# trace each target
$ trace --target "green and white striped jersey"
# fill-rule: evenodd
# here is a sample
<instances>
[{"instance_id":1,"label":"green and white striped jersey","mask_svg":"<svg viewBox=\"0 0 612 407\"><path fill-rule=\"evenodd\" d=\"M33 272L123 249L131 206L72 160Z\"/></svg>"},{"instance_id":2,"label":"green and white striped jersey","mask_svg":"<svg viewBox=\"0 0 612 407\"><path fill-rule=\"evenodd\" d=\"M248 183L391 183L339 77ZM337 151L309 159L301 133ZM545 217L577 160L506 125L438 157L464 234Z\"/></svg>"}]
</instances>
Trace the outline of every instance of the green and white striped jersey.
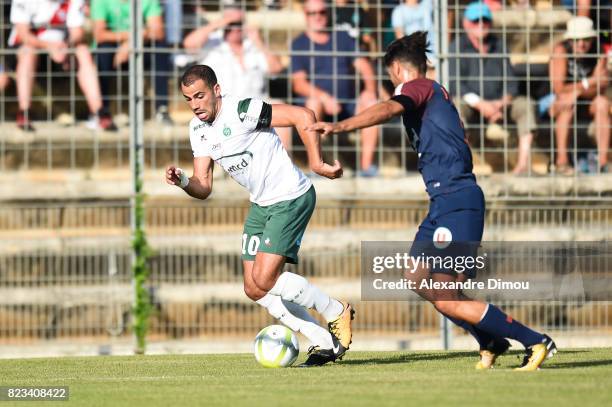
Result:
<instances>
[{"instance_id":1,"label":"green and white striped jersey","mask_svg":"<svg viewBox=\"0 0 612 407\"><path fill-rule=\"evenodd\" d=\"M311 185L311 181L292 162L274 130L270 127L272 110L269 104L255 98L239 99L226 94L222 98L221 109L212 123L202 122L195 116L189 124L190 140L194 157L209 156L218 164L238 183L250 191L250 201L262 206L271 205L278 202L294 199L307 192Z\"/></svg>"}]
</instances>

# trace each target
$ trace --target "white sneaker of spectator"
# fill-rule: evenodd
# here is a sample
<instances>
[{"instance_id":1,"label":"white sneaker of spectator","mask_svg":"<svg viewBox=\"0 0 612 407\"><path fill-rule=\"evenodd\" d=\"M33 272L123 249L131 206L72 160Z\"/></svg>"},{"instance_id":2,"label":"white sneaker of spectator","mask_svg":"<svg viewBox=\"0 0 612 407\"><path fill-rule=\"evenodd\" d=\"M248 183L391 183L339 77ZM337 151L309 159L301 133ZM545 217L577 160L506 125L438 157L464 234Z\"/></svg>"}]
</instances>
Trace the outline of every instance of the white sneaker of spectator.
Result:
<instances>
[{"instance_id":1,"label":"white sneaker of spectator","mask_svg":"<svg viewBox=\"0 0 612 407\"><path fill-rule=\"evenodd\" d=\"M89 118L85 123L86 128L93 131L117 131L117 127L114 123L111 116L108 114L90 114Z\"/></svg>"}]
</instances>

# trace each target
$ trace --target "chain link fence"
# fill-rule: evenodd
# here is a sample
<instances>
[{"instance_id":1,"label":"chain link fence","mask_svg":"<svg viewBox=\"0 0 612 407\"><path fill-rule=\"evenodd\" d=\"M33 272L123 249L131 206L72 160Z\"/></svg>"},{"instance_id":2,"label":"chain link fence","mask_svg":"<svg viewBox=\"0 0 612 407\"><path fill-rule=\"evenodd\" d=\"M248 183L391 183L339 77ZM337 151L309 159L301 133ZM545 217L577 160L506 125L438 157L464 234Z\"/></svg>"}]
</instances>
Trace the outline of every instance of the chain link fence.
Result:
<instances>
[{"instance_id":1,"label":"chain link fence","mask_svg":"<svg viewBox=\"0 0 612 407\"><path fill-rule=\"evenodd\" d=\"M7 205L0 210L3 246L0 256L0 342L5 344L26 343L52 339L73 339L103 342L109 337L125 338L130 335L131 280L129 241L129 206L125 201L112 204L33 205ZM161 340L239 336L248 337L260 327L273 321L262 308L250 302L243 293L240 251L240 233L247 206L243 204L207 204L158 202L147 205L147 225L154 254L149 262L151 273L149 289L155 310L151 319L151 338ZM361 240L410 240L426 210L419 203L387 204L362 204L338 206L322 205L317 209L305 238L298 272L315 282L331 294L354 302L359 314L355 328L359 335L436 335L440 319L428 303L413 300L402 302L360 302L360 262L359 245ZM486 218L489 237L500 236L507 240L525 240L525 234L542 241L551 231L561 240L566 236L593 236L594 230L600 230L602 240L611 239L612 207L592 203L588 205L545 208L491 208ZM589 302L514 301L503 304L518 319L547 331L561 331L577 335L588 333L608 333L612 324L611 304L605 301Z\"/></svg>"}]
</instances>

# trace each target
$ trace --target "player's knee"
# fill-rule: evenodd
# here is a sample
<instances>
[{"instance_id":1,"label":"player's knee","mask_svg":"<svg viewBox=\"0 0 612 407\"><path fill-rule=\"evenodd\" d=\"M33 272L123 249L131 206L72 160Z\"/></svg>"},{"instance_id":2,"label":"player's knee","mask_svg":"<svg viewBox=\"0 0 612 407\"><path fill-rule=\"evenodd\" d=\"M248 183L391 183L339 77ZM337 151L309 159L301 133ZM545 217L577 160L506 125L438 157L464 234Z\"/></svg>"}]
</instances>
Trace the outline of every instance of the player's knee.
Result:
<instances>
[{"instance_id":1,"label":"player's knee","mask_svg":"<svg viewBox=\"0 0 612 407\"><path fill-rule=\"evenodd\" d=\"M244 285L244 291L248 298L249 298L254 301L256 301L264 297L266 293L266 292L261 291L253 282L247 283L245 280Z\"/></svg>"},{"instance_id":2,"label":"player's knee","mask_svg":"<svg viewBox=\"0 0 612 407\"><path fill-rule=\"evenodd\" d=\"M254 267L253 274L253 280L256 287L259 291L263 291L264 295L274 286L275 280L268 275L270 274L259 272Z\"/></svg>"}]
</instances>

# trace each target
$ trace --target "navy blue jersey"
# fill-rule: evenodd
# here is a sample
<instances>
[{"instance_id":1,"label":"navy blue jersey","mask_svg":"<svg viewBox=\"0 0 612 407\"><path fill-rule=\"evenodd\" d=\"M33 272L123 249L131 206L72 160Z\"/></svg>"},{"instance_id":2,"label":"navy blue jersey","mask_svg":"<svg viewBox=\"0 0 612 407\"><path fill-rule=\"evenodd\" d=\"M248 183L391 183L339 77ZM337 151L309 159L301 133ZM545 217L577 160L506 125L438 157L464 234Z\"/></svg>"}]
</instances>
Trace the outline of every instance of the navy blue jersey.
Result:
<instances>
[{"instance_id":1,"label":"navy blue jersey","mask_svg":"<svg viewBox=\"0 0 612 407\"><path fill-rule=\"evenodd\" d=\"M466 140L463 126L458 113L447 92L441 85L434 81L423 78L418 78L398 86L392 99L402 104L405 111L402 117L404 125L412 146L418 154L418 169L424 180L428 194L432 197L437 195L456 191L476 184L475 176L472 172L473 166L471 152Z\"/></svg>"}]
</instances>

